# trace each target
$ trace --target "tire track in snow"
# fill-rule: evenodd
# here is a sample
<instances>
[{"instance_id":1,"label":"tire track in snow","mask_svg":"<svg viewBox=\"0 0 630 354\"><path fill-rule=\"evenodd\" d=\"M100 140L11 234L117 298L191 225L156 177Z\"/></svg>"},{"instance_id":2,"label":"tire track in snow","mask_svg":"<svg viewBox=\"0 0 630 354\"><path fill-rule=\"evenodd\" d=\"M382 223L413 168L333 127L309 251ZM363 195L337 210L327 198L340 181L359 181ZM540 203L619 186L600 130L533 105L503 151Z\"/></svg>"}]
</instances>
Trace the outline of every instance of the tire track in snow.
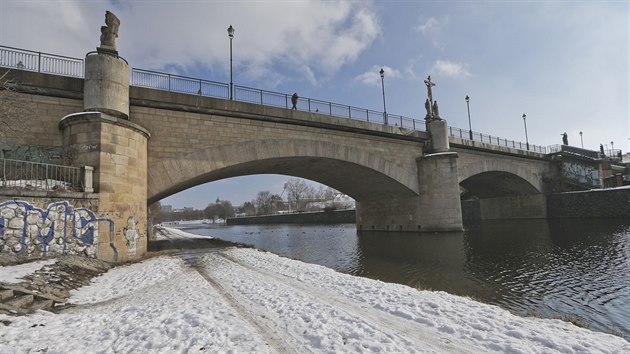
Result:
<instances>
[{"instance_id":1,"label":"tire track in snow","mask_svg":"<svg viewBox=\"0 0 630 354\"><path fill-rule=\"evenodd\" d=\"M256 306L249 303L249 308L238 300L232 293L221 284L221 282L212 276L204 269L200 263L200 259L195 257L185 259L190 266L200 274L204 280L208 282L217 292L221 296L225 299L226 303L230 305L237 313L257 331L261 337L268 340L267 344L278 353L292 353L297 352L295 348L300 348L299 352L307 352L306 348L300 346L296 343L292 345L287 342L287 336L279 333L264 319L264 315L258 315L250 309Z\"/></svg>"},{"instance_id":2,"label":"tire track in snow","mask_svg":"<svg viewBox=\"0 0 630 354\"><path fill-rule=\"evenodd\" d=\"M440 353L444 352L453 353L474 353L473 351L465 350L466 346L461 344L454 344L452 339L443 336L436 330L433 336L420 335L421 331L417 331L413 328L419 324L402 316L397 316L381 311L374 311L374 309L368 306L363 307L351 302L351 299L329 292L322 291L315 287L310 287L286 275L278 273L272 273L266 270L263 270L244 263L230 256L220 252L217 255L249 271L300 292L308 296L317 298L320 302L325 303L334 308L338 308L351 316L362 320L375 329L387 334L392 337L398 338L402 341L410 341L427 346L430 350Z\"/></svg>"}]
</instances>

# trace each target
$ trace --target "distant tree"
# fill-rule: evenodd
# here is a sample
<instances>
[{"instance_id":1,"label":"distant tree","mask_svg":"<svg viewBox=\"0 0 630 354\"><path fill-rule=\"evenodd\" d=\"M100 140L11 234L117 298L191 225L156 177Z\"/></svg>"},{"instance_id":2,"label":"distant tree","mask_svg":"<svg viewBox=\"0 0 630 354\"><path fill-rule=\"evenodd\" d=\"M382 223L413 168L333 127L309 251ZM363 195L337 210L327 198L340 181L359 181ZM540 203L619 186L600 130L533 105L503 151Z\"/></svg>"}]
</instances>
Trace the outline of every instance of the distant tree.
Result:
<instances>
[{"instance_id":1,"label":"distant tree","mask_svg":"<svg viewBox=\"0 0 630 354\"><path fill-rule=\"evenodd\" d=\"M240 212L246 214L244 215L251 216L256 215L256 208L254 204L254 203L247 201L249 202L245 202L240 208Z\"/></svg>"},{"instance_id":2,"label":"distant tree","mask_svg":"<svg viewBox=\"0 0 630 354\"><path fill-rule=\"evenodd\" d=\"M256 215L267 215L273 213L273 201L271 192L267 191L259 191L254 202L257 210Z\"/></svg>"},{"instance_id":3,"label":"distant tree","mask_svg":"<svg viewBox=\"0 0 630 354\"><path fill-rule=\"evenodd\" d=\"M163 222L163 215L162 211L161 204L159 201L150 205L148 209L149 213L150 224L154 225L159 224Z\"/></svg>"},{"instance_id":4,"label":"distant tree","mask_svg":"<svg viewBox=\"0 0 630 354\"><path fill-rule=\"evenodd\" d=\"M234 216L235 212L233 207L230 201L224 200L223 201L217 198L216 202L210 204L204 209L203 214L204 218L211 219L214 221L217 219L223 219Z\"/></svg>"},{"instance_id":5,"label":"distant tree","mask_svg":"<svg viewBox=\"0 0 630 354\"><path fill-rule=\"evenodd\" d=\"M314 198L315 194L315 189L310 185L306 183L304 179L298 178L290 178L284 185L284 189L287 193L287 199L289 203L294 211L301 211L305 210L306 205L306 201Z\"/></svg>"}]
</instances>

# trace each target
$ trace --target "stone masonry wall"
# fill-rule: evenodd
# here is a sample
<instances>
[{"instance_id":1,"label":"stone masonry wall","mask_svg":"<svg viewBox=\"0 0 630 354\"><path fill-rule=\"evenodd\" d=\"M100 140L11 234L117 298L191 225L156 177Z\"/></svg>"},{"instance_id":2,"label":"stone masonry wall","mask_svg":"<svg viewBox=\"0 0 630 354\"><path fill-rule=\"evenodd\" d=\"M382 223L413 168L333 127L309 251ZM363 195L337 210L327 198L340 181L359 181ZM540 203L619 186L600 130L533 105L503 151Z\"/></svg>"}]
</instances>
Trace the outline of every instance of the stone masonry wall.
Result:
<instances>
[{"instance_id":1,"label":"stone masonry wall","mask_svg":"<svg viewBox=\"0 0 630 354\"><path fill-rule=\"evenodd\" d=\"M552 194L547 197L547 203L548 217L554 218L630 218L630 188L615 189L593 190L581 192L572 192L557 194Z\"/></svg>"},{"instance_id":2,"label":"stone masonry wall","mask_svg":"<svg viewBox=\"0 0 630 354\"><path fill-rule=\"evenodd\" d=\"M0 195L0 252L5 252L27 257L38 257L50 255L69 254L96 257L99 239L108 239L111 221L98 218L95 213L98 209L98 199L93 197L89 198L39 198L20 197L16 199Z\"/></svg>"}]
</instances>

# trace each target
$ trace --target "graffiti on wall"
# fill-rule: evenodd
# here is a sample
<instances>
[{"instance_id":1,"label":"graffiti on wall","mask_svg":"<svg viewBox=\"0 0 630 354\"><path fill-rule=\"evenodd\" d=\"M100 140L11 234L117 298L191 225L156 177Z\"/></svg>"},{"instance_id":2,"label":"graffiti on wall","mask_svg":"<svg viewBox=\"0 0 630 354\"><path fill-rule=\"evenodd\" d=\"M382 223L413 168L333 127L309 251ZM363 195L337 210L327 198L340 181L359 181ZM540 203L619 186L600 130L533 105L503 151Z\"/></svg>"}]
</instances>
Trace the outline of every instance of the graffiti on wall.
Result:
<instances>
[{"instance_id":1,"label":"graffiti on wall","mask_svg":"<svg viewBox=\"0 0 630 354\"><path fill-rule=\"evenodd\" d=\"M63 148L61 147L44 146L24 144L20 145L11 144L0 142L0 158L12 159L26 161L46 163L58 163L62 161L64 153Z\"/></svg>"},{"instance_id":2,"label":"graffiti on wall","mask_svg":"<svg viewBox=\"0 0 630 354\"><path fill-rule=\"evenodd\" d=\"M128 253L128 257L132 257L135 256L137 248L137 241L140 237L140 235L137 231L137 223L135 215L133 215L128 218L127 222L127 226L123 229L125 236Z\"/></svg>"},{"instance_id":3,"label":"graffiti on wall","mask_svg":"<svg viewBox=\"0 0 630 354\"><path fill-rule=\"evenodd\" d=\"M50 203L46 209L36 207L25 201L16 200L0 203L0 251L29 256L45 256L50 253L57 254L78 254L96 258L100 224L108 224L109 228L106 228L102 235L109 235L110 246L114 252L113 262L117 260L117 251L113 244L114 224L112 220L96 217L93 211L86 208L75 208L66 201Z\"/></svg>"},{"instance_id":4,"label":"graffiti on wall","mask_svg":"<svg viewBox=\"0 0 630 354\"><path fill-rule=\"evenodd\" d=\"M596 168L587 164L583 164L575 162L567 161L563 161L562 172L563 178L569 179L578 183L586 185L595 187L601 185L601 182L599 170Z\"/></svg>"}]
</instances>

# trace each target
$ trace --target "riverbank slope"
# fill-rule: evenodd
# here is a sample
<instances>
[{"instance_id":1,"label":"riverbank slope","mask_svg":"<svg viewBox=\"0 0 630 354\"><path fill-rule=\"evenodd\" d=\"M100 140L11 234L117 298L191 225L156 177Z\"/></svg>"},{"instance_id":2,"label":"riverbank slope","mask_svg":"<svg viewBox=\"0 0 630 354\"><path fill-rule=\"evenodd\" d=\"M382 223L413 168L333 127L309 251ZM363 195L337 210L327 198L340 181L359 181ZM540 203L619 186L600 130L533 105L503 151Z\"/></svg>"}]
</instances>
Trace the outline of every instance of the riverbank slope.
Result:
<instances>
[{"instance_id":1,"label":"riverbank slope","mask_svg":"<svg viewBox=\"0 0 630 354\"><path fill-rule=\"evenodd\" d=\"M519 317L497 307L441 292L421 291L405 286L342 274L321 266L303 263L252 249L236 248L217 248L210 250L189 250L152 258L139 263L117 267L94 279L90 285L73 291L68 301L75 305L56 314L42 311L23 317L0 315L1 330L0 349L1 353L44 352L82 353L87 352L143 352L160 353L183 352L240 352L273 353L316 352L469 353L491 352L530 353L630 353L630 343L619 337L580 328L563 321Z\"/></svg>"}]
</instances>

